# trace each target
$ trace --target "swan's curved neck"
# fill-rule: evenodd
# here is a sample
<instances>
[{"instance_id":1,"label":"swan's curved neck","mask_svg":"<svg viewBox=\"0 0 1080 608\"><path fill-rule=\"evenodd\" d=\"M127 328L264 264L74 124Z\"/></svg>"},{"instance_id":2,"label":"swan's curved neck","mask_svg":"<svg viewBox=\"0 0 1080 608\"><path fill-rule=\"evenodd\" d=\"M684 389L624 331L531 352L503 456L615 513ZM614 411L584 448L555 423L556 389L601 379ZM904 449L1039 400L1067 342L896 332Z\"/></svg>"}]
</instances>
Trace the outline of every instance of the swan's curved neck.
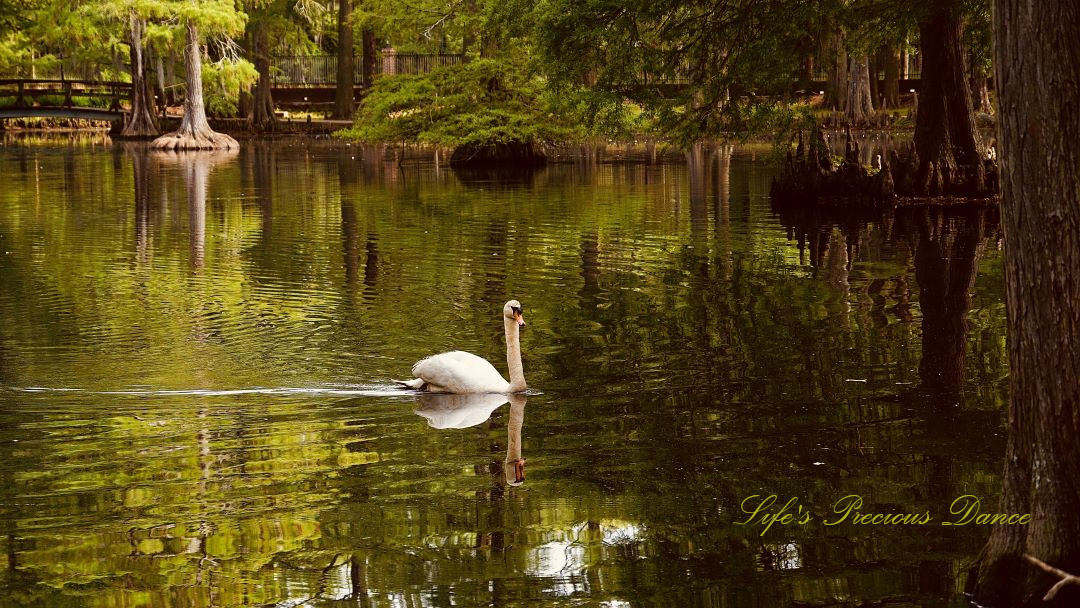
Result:
<instances>
[{"instance_id":1,"label":"swan's curved neck","mask_svg":"<svg viewBox=\"0 0 1080 608\"><path fill-rule=\"evenodd\" d=\"M519 337L519 327L516 321L511 318L504 318L504 326L507 349L507 359L510 381L509 392L519 392L524 391L527 387L524 375L523 370Z\"/></svg>"}]
</instances>

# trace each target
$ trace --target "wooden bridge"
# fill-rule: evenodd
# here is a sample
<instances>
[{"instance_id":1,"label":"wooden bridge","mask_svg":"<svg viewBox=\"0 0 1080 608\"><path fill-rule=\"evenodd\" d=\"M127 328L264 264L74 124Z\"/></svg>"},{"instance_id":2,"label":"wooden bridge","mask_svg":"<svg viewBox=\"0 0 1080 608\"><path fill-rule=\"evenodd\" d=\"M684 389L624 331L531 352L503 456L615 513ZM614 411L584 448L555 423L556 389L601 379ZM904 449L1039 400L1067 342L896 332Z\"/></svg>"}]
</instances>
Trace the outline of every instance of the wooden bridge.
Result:
<instances>
[{"instance_id":1,"label":"wooden bridge","mask_svg":"<svg viewBox=\"0 0 1080 608\"><path fill-rule=\"evenodd\" d=\"M117 81L67 80L55 79L0 79L0 100L13 99L12 103L0 106L0 119L26 117L56 117L111 121L123 118L125 111L123 104L130 98L131 84Z\"/></svg>"}]
</instances>

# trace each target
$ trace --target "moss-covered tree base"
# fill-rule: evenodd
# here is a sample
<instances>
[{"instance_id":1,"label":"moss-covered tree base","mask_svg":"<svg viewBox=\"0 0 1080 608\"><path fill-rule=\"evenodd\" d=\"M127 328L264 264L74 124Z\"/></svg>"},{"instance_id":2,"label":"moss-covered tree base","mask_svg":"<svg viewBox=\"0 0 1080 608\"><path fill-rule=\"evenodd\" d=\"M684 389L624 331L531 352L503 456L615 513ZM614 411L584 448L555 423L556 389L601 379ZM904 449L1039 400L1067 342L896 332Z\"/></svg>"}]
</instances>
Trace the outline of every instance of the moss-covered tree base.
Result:
<instances>
[{"instance_id":1,"label":"moss-covered tree base","mask_svg":"<svg viewBox=\"0 0 1080 608\"><path fill-rule=\"evenodd\" d=\"M449 160L451 166L464 167L480 167L489 166L512 167L536 167L545 165L548 157L542 147L534 143L512 142L477 146L460 146L454 150Z\"/></svg>"},{"instance_id":2,"label":"moss-covered tree base","mask_svg":"<svg viewBox=\"0 0 1080 608\"><path fill-rule=\"evenodd\" d=\"M164 150L239 150L239 143L231 136L213 131L209 127L201 129L192 129L183 125L176 131L159 137L153 141L151 145L153 149Z\"/></svg>"}]
</instances>

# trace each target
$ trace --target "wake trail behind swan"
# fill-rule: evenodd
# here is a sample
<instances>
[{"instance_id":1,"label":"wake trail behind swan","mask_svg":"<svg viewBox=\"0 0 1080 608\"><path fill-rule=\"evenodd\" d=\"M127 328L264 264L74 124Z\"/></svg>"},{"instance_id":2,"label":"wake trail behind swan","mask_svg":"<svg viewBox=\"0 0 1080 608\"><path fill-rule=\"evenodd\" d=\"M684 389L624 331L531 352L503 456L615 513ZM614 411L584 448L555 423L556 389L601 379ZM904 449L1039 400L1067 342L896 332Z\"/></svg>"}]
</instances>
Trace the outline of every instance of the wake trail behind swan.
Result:
<instances>
[{"instance_id":1,"label":"wake trail behind swan","mask_svg":"<svg viewBox=\"0 0 1080 608\"><path fill-rule=\"evenodd\" d=\"M245 395L278 395L293 396L297 395L320 396L357 396L378 397L403 396L409 393L396 384L340 385L334 384L296 387L257 387L226 389L173 389L129 388L106 390L95 390L83 388L31 386L27 387L4 387L8 390L29 393L76 393L86 395L151 396L222 396Z\"/></svg>"}]
</instances>

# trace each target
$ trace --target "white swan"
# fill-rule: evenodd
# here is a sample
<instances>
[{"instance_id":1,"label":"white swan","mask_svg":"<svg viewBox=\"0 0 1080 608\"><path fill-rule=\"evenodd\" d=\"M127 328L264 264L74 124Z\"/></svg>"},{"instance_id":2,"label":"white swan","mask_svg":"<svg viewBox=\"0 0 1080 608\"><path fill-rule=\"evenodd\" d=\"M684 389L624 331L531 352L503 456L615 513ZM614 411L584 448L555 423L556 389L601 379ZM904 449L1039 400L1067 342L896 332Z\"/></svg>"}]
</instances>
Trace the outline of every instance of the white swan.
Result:
<instances>
[{"instance_id":1,"label":"white swan","mask_svg":"<svg viewBox=\"0 0 1080 608\"><path fill-rule=\"evenodd\" d=\"M417 362L411 369L415 379L397 382L409 388L436 393L474 394L483 393L516 393L524 391L527 387L522 367L519 334L520 327L525 325L521 305L517 300L510 300L503 307L503 320L507 349L507 360L511 382L506 381L492 364L477 355L461 351L453 351L431 356Z\"/></svg>"}]
</instances>

